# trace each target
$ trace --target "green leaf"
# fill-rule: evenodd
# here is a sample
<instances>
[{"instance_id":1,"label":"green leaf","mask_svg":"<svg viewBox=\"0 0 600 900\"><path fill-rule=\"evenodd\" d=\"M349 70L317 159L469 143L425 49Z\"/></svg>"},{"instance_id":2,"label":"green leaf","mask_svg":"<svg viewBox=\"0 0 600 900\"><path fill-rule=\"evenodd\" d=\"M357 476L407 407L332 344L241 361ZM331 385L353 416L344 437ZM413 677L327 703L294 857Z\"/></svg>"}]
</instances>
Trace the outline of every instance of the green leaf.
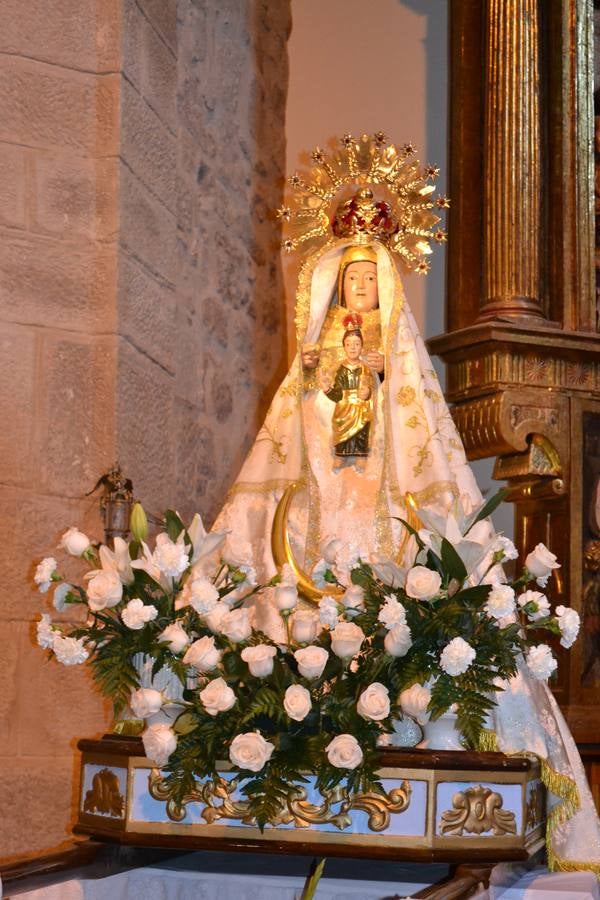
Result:
<instances>
[{"instance_id":1,"label":"green leaf","mask_svg":"<svg viewBox=\"0 0 600 900\"><path fill-rule=\"evenodd\" d=\"M324 858L319 859L315 858L312 863L301 895L299 900L313 900L319 882L322 875L326 859Z\"/></svg>"},{"instance_id":2,"label":"green leaf","mask_svg":"<svg viewBox=\"0 0 600 900\"><path fill-rule=\"evenodd\" d=\"M166 531L170 539L174 542L177 540L182 531L185 532L185 526L177 513L172 510L167 510L165 514L165 519Z\"/></svg>"},{"instance_id":3,"label":"green leaf","mask_svg":"<svg viewBox=\"0 0 600 900\"><path fill-rule=\"evenodd\" d=\"M462 583L466 578L468 573L462 560L453 546L446 538L442 538L441 547L441 552L442 562L451 578L457 580Z\"/></svg>"},{"instance_id":4,"label":"green leaf","mask_svg":"<svg viewBox=\"0 0 600 900\"><path fill-rule=\"evenodd\" d=\"M510 492L508 488L503 488L483 504L483 506L475 513L473 517L468 520L468 524L464 535L466 536L476 523L490 516L495 510L506 498Z\"/></svg>"},{"instance_id":5,"label":"green leaf","mask_svg":"<svg viewBox=\"0 0 600 900\"><path fill-rule=\"evenodd\" d=\"M173 727L175 732L181 735L185 735L189 734L197 729L199 725L197 717L193 713L187 712L180 715L177 719Z\"/></svg>"},{"instance_id":6,"label":"green leaf","mask_svg":"<svg viewBox=\"0 0 600 900\"><path fill-rule=\"evenodd\" d=\"M405 520L400 517L390 517L395 520L400 522L409 533L411 535L414 537L417 543L420 550L424 549L425 545L422 540L419 536L418 531Z\"/></svg>"}]
</instances>

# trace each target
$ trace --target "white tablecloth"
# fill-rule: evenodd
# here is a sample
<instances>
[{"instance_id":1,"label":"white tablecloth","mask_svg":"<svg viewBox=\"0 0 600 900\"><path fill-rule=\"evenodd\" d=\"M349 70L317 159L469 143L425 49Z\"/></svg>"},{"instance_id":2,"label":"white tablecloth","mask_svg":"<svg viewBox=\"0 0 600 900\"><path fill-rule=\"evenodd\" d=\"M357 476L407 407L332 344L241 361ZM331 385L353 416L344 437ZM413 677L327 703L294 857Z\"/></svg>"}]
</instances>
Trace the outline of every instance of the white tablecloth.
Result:
<instances>
[{"instance_id":1,"label":"white tablecloth","mask_svg":"<svg viewBox=\"0 0 600 900\"><path fill-rule=\"evenodd\" d=\"M19 895L19 900L297 900L304 885L304 878L296 876L278 876L236 875L199 872L180 872L149 867L95 880L72 880ZM375 882L322 878L318 886L315 900L382 900L384 896L407 895L426 887L428 883Z\"/></svg>"}]
</instances>

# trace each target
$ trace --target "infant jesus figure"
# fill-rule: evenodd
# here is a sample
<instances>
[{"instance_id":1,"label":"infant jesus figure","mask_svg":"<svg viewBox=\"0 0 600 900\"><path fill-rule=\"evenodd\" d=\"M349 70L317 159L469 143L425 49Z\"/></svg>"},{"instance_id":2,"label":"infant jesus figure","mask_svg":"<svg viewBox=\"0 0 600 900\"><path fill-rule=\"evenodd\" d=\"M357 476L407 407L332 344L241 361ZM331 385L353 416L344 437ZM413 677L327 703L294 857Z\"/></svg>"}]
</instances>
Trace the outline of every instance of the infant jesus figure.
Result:
<instances>
[{"instance_id":1,"label":"infant jesus figure","mask_svg":"<svg viewBox=\"0 0 600 900\"><path fill-rule=\"evenodd\" d=\"M343 343L344 358L337 370L332 384L330 375L324 372L321 377L321 388L329 399L335 403L335 408L332 418L332 430L334 450L336 458L335 468L339 469L346 460L360 470L364 469L369 451L370 428L373 417L373 376L370 368L360 361L363 345L363 338L361 330L362 318L357 314L350 314L343 319L344 328Z\"/></svg>"}]
</instances>

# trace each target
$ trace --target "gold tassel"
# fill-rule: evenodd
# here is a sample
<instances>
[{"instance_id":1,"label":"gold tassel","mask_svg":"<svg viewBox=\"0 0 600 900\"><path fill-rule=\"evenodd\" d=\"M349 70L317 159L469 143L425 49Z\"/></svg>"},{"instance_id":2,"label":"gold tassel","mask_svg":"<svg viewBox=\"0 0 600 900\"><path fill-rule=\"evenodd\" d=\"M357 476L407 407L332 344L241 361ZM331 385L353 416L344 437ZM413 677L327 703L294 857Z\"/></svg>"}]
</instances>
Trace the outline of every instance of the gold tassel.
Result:
<instances>
[{"instance_id":1,"label":"gold tassel","mask_svg":"<svg viewBox=\"0 0 600 900\"><path fill-rule=\"evenodd\" d=\"M523 755L537 759L540 765L540 777L546 789L559 798L560 802L550 810L547 816L546 835L546 847L548 867L550 871L561 871L565 872L580 871L591 871L600 878L600 863L594 863L563 858L554 851L552 844L552 837L556 828L566 822L578 812L581 804L577 785L573 779L565 775L559 773L551 767L546 759L528 751L507 755ZM483 729L479 737L478 750L482 752L501 752L496 732L491 729Z\"/></svg>"}]
</instances>

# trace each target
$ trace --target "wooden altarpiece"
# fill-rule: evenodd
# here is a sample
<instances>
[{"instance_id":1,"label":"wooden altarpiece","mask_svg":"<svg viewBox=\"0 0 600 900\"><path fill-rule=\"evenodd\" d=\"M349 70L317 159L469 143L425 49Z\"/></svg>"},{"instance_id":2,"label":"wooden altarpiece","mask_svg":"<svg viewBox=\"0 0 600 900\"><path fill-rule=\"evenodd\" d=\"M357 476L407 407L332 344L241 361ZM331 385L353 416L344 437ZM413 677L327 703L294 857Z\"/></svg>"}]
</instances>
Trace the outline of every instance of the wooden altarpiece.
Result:
<instances>
[{"instance_id":1,"label":"wooden altarpiece","mask_svg":"<svg viewBox=\"0 0 600 900\"><path fill-rule=\"evenodd\" d=\"M470 458L496 457L494 477L507 481L515 507L516 545L525 554L541 540L561 558L562 566L549 589L554 601L577 608L582 616L582 637L571 653L561 652L556 695L587 761L597 803L600 797L600 489L600 348L595 267L593 49L594 3L590 0L450 0L451 81L450 86L450 209L447 297L447 333L428 342L431 351L441 355L447 366L447 396Z\"/></svg>"}]
</instances>

